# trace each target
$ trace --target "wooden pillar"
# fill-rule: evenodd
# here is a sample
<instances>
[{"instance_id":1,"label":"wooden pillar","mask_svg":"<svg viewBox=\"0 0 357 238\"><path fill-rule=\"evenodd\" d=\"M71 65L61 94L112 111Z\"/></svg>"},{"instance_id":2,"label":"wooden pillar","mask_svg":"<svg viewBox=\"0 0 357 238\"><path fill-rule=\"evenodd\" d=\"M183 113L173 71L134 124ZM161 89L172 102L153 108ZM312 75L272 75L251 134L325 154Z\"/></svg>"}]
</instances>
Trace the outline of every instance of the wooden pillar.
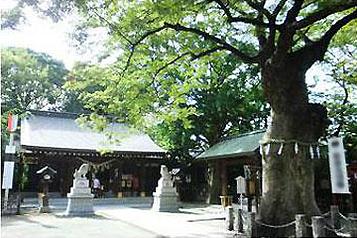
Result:
<instances>
[{"instance_id":1,"label":"wooden pillar","mask_svg":"<svg viewBox=\"0 0 357 238\"><path fill-rule=\"evenodd\" d=\"M140 196L142 197L146 196L146 174L145 163L140 163L139 174L139 181L140 187L139 186L140 190L139 188Z\"/></svg>"},{"instance_id":2,"label":"wooden pillar","mask_svg":"<svg viewBox=\"0 0 357 238\"><path fill-rule=\"evenodd\" d=\"M332 205L330 206L331 218L331 222L333 229L339 229L340 227L340 225L338 219L339 213L339 209L337 205Z\"/></svg>"},{"instance_id":3,"label":"wooden pillar","mask_svg":"<svg viewBox=\"0 0 357 238\"><path fill-rule=\"evenodd\" d=\"M221 195L223 196L227 196L228 194L227 188L228 184L227 177L227 168L226 161L224 160L222 160L219 167L220 168L221 184Z\"/></svg>"}]
</instances>

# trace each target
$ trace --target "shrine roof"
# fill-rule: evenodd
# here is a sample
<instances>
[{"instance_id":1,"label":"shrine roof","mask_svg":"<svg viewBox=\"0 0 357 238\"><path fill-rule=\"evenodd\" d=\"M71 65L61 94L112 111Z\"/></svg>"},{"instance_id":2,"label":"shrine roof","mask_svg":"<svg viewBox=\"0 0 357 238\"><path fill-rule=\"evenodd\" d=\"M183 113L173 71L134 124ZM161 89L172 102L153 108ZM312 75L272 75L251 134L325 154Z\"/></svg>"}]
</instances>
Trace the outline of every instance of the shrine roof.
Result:
<instances>
[{"instance_id":1,"label":"shrine roof","mask_svg":"<svg viewBox=\"0 0 357 238\"><path fill-rule=\"evenodd\" d=\"M76 120L80 115L69 113L49 112L37 111L33 111L21 120L20 145L24 148L64 150L91 151L131 152L138 153L166 153L166 151L157 145L148 135L133 129L129 128L127 124L114 122L107 125L106 129L102 132L94 131L85 123L79 124Z\"/></svg>"},{"instance_id":2,"label":"shrine roof","mask_svg":"<svg viewBox=\"0 0 357 238\"><path fill-rule=\"evenodd\" d=\"M196 160L203 160L223 158L228 158L241 156L246 155L253 155L259 147L259 142L262 138L266 130L259 130L261 131L256 131L249 133L243 134L236 136L227 138L216 144L212 146L202 153L196 157Z\"/></svg>"}]
</instances>

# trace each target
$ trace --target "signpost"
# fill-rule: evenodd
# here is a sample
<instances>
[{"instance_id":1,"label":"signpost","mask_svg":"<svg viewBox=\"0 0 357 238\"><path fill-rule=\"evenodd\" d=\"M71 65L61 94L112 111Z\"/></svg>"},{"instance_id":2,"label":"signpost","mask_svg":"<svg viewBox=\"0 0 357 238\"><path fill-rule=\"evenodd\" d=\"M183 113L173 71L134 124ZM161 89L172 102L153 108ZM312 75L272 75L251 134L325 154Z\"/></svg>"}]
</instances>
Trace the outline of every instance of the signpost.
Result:
<instances>
[{"instance_id":1,"label":"signpost","mask_svg":"<svg viewBox=\"0 0 357 238\"><path fill-rule=\"evenodd\" d=\"M3 179L2 188L3 189L5 189L4 204L4 210L7 210L9 193L9 189L12 189L13 182L14 166L14 162L12 161L4 161Z\"/></svg>"},{"instance_id":2,"label":"signpost","mask_svg":"<svg viewBox=\"0 0 357 238\"><path fill-rule=\"evenodd\" d=\"M328 140L329 158L329 162L331 182L332 193L335 194L350 194L348 183L347 171L345 158L345 154L342 137L333 137L329 139Z\"/></svg>"},{"instance_id":3,"label":"signpost","mask_svg":"<svg viewBox=\"0 0 357 238\"><path fill-rule=\"evenodd\" d=\"M5 147L5 155L7 159L4 162L3 178L2 189L5 189L4 202L4 210L7 210L8 206L9 193L9 189L12 189L13 184L14 166L15 162L13 161L16 153L16 147L14 144L14 132L16 131L18 123L18 117L17 115L13 115L9 112L8 119L8 125L7 129L10 134L9 143L10 144Z\"/></svg>"},{"instance_id":4,"label":"signpost","mask_svg":"<svg viewBox=\"0 0 357 238\"><path fill-rule=\"evenodd\" d=\"M237 183L237 194L239 194L240 205L240 209L238 209L238 215L237 224L238 232L243 232L243 194L245 194L246 190L246 180L244 177L240 176L236 178L235 179Z\"/></svg>"},{"instance_id":5,"label":"signpost","mask_svg":"<svg viewBox=\"0 0 357 238\"><path fill-rule=\"evenodd\" d=\"M240 206L242 210L243 208L243 194L245 194L246 188L246 182L244 177L240 176L236 178L235 179L237 183L237 194L241 195L240 196L239 199L240 197Z\"/></svg>"}]
</instances>

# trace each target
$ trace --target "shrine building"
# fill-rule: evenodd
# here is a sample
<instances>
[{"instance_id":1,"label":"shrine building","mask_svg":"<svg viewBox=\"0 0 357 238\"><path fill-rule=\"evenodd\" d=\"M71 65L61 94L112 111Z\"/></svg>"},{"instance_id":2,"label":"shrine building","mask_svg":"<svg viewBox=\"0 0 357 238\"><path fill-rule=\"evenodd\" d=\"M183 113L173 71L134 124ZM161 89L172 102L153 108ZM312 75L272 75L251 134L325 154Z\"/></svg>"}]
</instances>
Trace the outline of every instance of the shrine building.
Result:
<instances>
[{"instance_id":1,"label":"shrine building","mask_svg":"<svg viewBox=\"0 0 357 238\"><path fill-rule=\"evenodd\" d=\"M105 196L123 197L134 196L151 196L157 184L160 174L160 165L164 163L167 154L165 150L158 146L148 135L129 128L126 124L118 123L109 123L106 129L102 132L93 131L84 124L78 123L79 114L42 111L31 111L21 121L21 127L19 141L21 162L28 175L28 181L23 192L38 192L39 179L36 175L36 171L45 166L49 166L58 171L50 187L50 192L66 197L72 185L73 173L82 164L87 162L90 166L90 171L87 175L90 180L94 177L99 178Z\"/></svg>"}]
</instances>

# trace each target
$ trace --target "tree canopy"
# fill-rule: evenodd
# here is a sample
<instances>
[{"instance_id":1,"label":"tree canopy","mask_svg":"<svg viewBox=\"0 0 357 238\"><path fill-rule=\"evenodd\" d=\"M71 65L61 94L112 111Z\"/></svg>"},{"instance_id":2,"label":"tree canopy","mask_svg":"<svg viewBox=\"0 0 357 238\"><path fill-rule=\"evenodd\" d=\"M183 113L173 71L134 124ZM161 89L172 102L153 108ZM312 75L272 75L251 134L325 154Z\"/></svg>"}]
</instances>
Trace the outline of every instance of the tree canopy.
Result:
<instances>
[{"instance_id":1,"label":"tree canopy","mask_svg":"<svg viewBox=\"0 0 357 238\"><path fill-rule=\"evenodd\" d=\"M190 95L191 91L207 89L208 81L201 83L201 79L209 79L211 71L209 65L215 59L234 58L225 67L236 67L238 71L231 71L238 75L241 63L260 66L260 80L265 97L271 108L271 122L262 143L263 151L263 196L259 219L268 224L283 224L292 220L297 213L304 213L309 216L319 214L314 197L314 176L309 151L315 147L319 138L324 135L327 124L327 114L325 106L310 102L304 73L316 62L323 60L335 35L342 29L356 24L357 2L353 0L336 1L326 0L291 0L270 1L246 0L242 1L202 0L166 0L158 1L144 0L140 1L78 1L72 2L83 14L87 27L107 27L109 37L108 48L114 52L121 52L117 62L108 70L109 81L103 79L96 83L101 89L90 94L87 100L94 105L103 107L138 125L161 124L160 115L168 121L181 120L184 128L192 127L189 118L197 115L198 111ZM262 234L269 236L287 236L283 231ZM294 152L294 144L299 144L300 149L298 153ZM219 101L220 94L215 94L215 101Z\"/></svg>"}]
</instances>

